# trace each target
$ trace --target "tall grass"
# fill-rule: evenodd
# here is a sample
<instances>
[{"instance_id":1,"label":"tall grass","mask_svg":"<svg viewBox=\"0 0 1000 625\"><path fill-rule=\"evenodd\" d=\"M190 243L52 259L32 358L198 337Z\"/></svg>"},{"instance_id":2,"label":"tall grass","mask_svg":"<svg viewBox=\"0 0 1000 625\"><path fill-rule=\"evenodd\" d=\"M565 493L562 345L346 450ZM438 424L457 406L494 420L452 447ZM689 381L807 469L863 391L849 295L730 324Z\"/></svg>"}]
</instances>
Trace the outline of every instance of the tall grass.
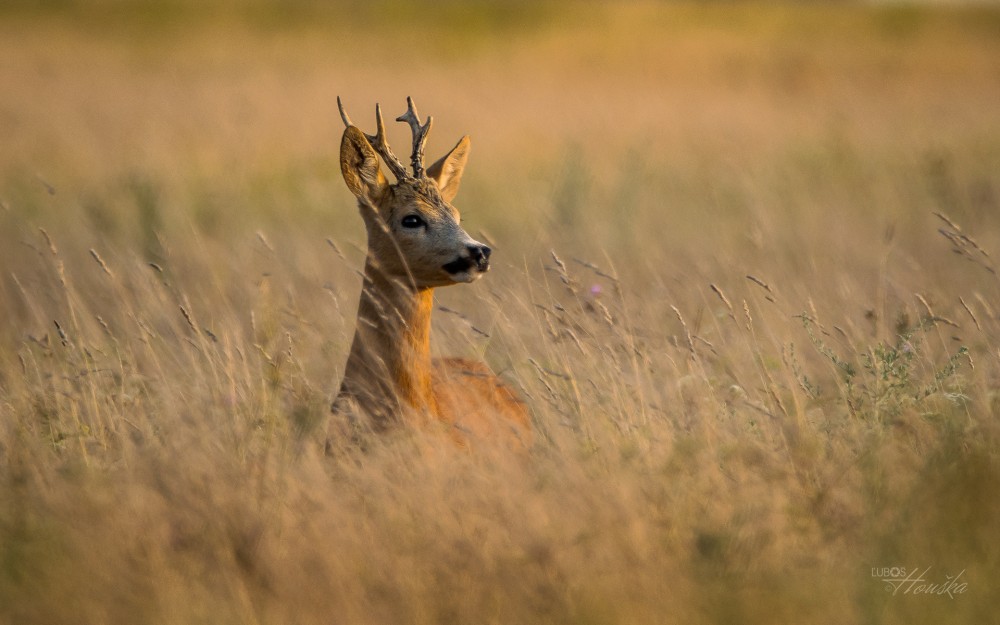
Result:
<instances>
[{"instance_id":1,"label":"tall grass","mask_svg":"<svg viewBox=\"0 0 1000 625\"><path fill-rule=\"evenodd\" d=\"M418 33L359 14L301 5L308 19L262 20L258 8L226 5L209 15L173 5L167 25L144 21L117 4L96 4L115 29L66 9L8 12L0 20L0 121L6 132L0 158L0 623L775 623L995 623L1000 417L1000 177L1000 18L989 10L599 5L571 18L553 4L530 26L473 13L464 35L457 7L440 23L421 13ZM434 156L467 131L476 145L457 203L469 232L496 247L496 270L474 286L440 290L433 345L437 353L480 357L523 392L532 409L537 440L527 457L435 447L421 432L399 432L365 449L324 456L325 422L351 338L364 249L361 222L338 174L336 94L344 96L357 122L377 99L390 111L409 94L436 119L429 149ZM957 574L965 592L929 595L882 581L894 566L938 584Z\"/></svg>"}]
</instances>

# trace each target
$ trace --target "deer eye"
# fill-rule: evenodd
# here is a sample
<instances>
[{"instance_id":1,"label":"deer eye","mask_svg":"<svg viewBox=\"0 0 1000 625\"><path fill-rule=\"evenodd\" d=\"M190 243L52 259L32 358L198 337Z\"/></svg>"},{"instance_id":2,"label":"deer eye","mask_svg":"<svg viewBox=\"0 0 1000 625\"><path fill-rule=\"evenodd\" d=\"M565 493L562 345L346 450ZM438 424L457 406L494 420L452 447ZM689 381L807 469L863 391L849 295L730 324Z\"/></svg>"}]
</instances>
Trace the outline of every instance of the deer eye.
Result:
<instances>
[{"instance_id":1,"label":"deer eye","mask_svg":"<svg viewBox=\"0 0 1000 625\"><path fill-rule=\"evenodd\" d=\"M401 225L405 228L417 228L422 227L426 225L425 221L420 217L416 215L406 215L401 221Z\"/></svg>"}]
</instances>

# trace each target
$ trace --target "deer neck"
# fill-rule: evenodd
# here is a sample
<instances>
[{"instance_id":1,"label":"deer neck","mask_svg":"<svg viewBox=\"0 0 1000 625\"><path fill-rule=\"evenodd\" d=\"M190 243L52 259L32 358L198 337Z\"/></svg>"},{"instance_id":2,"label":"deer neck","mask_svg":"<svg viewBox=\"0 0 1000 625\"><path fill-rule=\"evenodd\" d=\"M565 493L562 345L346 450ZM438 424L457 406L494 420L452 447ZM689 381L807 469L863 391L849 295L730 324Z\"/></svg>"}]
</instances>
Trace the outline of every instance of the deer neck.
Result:
<instances>
[{"instance_id":1,"label":"deer neck","mask_svg":"<svg viewBox=\"0 0 1000 625\"><path fill-rule=\"evenodd\" d=\"M386 278L370 259L365 266L364 283L359 304L357 328L346 367L342 389L354 396L378 421L392 421L408 415L424 418L436 411L431 382L430 333L433 304L433 288L417 289L401 281Z\"/></svg>"}]
</instances>

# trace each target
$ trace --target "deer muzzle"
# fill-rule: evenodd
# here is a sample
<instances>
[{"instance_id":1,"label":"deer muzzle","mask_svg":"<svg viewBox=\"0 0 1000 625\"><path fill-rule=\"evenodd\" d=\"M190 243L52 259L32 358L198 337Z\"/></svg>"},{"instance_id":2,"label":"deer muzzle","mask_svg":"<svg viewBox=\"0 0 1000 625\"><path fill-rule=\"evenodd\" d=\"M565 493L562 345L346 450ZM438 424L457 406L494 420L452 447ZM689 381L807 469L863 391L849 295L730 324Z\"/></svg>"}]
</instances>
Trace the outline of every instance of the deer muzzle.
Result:
<instances>
[{"instance_id":1,"label":"deer muzzle","mask_svg":"<svg viewBox=\"0 0 1000 625\"><path fill-rule=\"evenodd\" d=\"M470 278L474 279L479 274L484 273L489 270L489 260L491 253L491 249L487 246L478 243L466 245L466 253L443 266L444 270L453 276L457 276L463 274L469 274Z\"/></svg>"}]
</instances>

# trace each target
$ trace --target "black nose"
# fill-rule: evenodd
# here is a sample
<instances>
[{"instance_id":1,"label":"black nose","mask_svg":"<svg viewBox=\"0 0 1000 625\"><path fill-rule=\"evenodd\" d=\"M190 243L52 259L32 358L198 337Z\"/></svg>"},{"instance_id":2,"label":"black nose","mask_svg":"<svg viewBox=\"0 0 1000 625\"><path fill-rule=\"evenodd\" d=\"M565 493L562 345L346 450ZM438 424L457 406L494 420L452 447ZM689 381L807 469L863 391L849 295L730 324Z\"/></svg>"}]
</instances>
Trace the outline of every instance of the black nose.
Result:
<instances>
[{"instance_id":1,"label":"black nose","mask_svg":"<svg viewBox=\"0 0 1000 625\"><path fill-rule=\"evenodd\" d=\"M491 249L484 245L467 246L471 259L480 271L485 271L489 266L489 258L491 253Z\"/></svg>"}]
</instances>

